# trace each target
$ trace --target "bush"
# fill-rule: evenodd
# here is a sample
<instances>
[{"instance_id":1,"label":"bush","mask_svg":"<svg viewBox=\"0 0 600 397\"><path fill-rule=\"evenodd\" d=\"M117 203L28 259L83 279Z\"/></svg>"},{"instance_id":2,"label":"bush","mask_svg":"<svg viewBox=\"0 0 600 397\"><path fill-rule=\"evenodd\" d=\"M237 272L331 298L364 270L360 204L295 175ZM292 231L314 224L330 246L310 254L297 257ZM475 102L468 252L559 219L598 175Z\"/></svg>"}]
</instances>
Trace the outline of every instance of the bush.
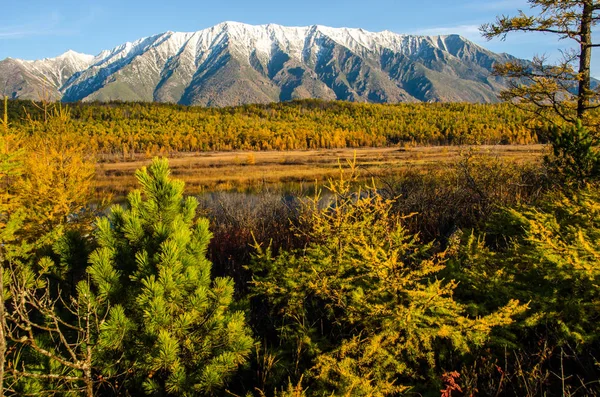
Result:
<instances>
[{"instance_id":1,"label":"bush","mask_svg":"<svg viewBox=\"0 0 600 397\"><path fill-rule=\"evenodd\" d=\"M405 391L412 386L427 384L435 390L441 388L439 362L447 355L467 353L471 347L484 344L493 327L511 323L511 316L525 309L514 301L484 317L475 318L466 315L465 308L452 297L457 283L436 277L445 267L445 253L433 253L431 244L423 243L403 226L403 219L392 212L392 201L381 197L373 187L357 191L352 187L353 175L348 180L343 176L327 185L330 194L325 207L319 197L306 202L302 212L299 233L305 234L308 242L305 248L281 252L275 257L268 248L259 250L251 268L255 271L253 295L270 303L270 314L282 345L281 364L286 366L295 385L303 376L311 393L327 395L394 395Z\"/></svg>"},{"instance_id":2,"label":"bush","mask_svg":"<svg viewBox=\"0 0 600 397\"><path fill-rule=\"evenodd\" d=\"M564 127L554 127L550 132L550 138L553 149L553 156L546 156L545 161L547 165L560 183L567 184L583 184L597 180L600 176L600 152L599 148L600 142L597 135L582 125L581 121L577 120L577 124Z\"/></svg>"},{"instance_id":3,"label":"bush","mask_svg":"<svg viewBox=\"0 0 600 397\"><path fill-rule=\"evenodd\" d=\"M488 235L464 234L462 247L457 258L451 261L450 274L461 280L461 288L457 290L457 298L470 303L475 313L484 314L499 302L509 298L529 302L530 309L509 332L495 337L497 364L503 368L504 388L518 395L539 395L545 392L551 395L597 394L600 390L597 380L600 376L597 357L600 352L600 265L600 188L592 186L581 189L548 194L535 206L519 206L501 211L488 223Z\"/></svg>"}]
</instances>

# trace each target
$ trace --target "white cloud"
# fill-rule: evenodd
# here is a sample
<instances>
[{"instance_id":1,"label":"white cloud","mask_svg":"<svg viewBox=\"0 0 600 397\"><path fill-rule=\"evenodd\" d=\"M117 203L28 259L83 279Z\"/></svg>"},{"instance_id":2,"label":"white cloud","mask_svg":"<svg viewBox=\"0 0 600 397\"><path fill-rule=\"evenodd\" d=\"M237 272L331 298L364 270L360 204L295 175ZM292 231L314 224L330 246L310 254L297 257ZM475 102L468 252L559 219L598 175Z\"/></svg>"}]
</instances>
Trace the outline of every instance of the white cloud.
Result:
<instances>
[{"instance_id":1,"label":"white cloud","mask_svg":"<svg viewBox=\"0 0 600 397\"><path fill-rule=\"evenodd\" d=\"M61 23L63 19L60 13L56 12L52 12L48 15L40 16L33 22L26 24L0 27L0 40L17 39L40 36L54 36L69 35L75 33L71 30L65 29L60 27Z\"/></svg>"},{"instance_id":2,"label":"white cloud","mask_svg":"<svg viewBox=\"0 0 600 397\"><path fill-rule=\"evenodd\" d=\"M0 30L0 40L20 39L25 38L31 37L46 36L66 36L71 35L76 33L76 31L65 29L51 29L29 30L25 30L15 29L11 30L10 27L5 29Z\"/></svg>"},{"instance_id":3,"label":"white cloud","mask_svg":"<svg viewBox=\"0 0 600 397\"><path fill-rule=\"evenodd\" d=\"M0 29L0 39L20 38L23 37L27 36L30 32L25 31L13 30L11 31L6 29L2 29L1 31Z\"/></svg>"}]
</instances>

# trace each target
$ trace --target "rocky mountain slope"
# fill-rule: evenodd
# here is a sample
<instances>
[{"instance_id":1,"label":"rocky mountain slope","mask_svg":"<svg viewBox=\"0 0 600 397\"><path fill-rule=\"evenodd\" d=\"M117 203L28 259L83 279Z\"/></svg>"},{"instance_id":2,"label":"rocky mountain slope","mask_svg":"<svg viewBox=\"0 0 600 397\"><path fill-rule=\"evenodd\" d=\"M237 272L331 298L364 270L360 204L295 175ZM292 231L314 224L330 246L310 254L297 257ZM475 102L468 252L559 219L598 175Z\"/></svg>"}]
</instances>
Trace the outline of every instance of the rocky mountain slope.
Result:
<instances>
[{"instance_id":1,"label":"rocky mountain slope","mask_svg":"<svg viewBox=\"0 0 600 397\"><path fill-rule=\"evenodd\" d=\"M42 99L57 100L62 98L61 88L76 74L86 69L92 64L94 57L90 55L82 54L72 51L67 52L55 58L32 61L8 58L0 62L0 87L4 87L1 93L12 98L31 99Z\"/></svg>"},{"instance_id":2,"label":"rocky mountain slope","mask_svg":"<svg viewBox=\"0 0 600 397\"><path fill-rule=\"evenodd\" d=\"M254 26L235 22L226 22L204 30L188 33L169 32L127 43L94 56L68 52L56 58L37 61L25 61L8 58L0 62L0 93L10 97L36 99L42 96L69 101L153 101L212 106L228 106L249 103L264 103L294 99L314 98L369 102L441 101L494 102L506 81L491 75L492 64L514 59L507 54L495 54L457 35L441 36L400 35L387 31L375 33L359 29L320 27L286 27L275 25Z\"/></svg>"}]
</instances>

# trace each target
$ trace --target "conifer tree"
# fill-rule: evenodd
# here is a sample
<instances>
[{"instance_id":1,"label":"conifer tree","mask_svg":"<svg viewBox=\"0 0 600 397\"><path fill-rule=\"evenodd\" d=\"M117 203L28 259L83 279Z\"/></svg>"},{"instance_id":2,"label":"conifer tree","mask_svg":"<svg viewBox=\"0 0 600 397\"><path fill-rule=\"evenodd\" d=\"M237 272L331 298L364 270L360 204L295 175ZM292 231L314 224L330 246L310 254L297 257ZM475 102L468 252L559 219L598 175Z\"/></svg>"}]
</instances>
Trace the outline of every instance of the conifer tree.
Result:
<instances>
[{"instance_id":1,"label":"conifer tree","mask_svg":"<svg viewBox=\"0 0 600 397\"><path fill-rule=\"evenodd\" d=\"M511 256L505 263L515 265L526 283L535 284L535 288L523 288L523 292L531 294L532 308L539 310L539 321L550 327L562 341L572 341L576 345L584 346L600 340L600 325L597 320L600 316L600 193L598 187L588 186L574 191L549 194L539 206L512 209L508 211L508 221L515 227L520 228L523 232L515 242Z\"/></svg>"},{"instance_id":2,"label":"conifer tree","mask_svg":"<svg viewBox=\"0 0 600 397\"><path fill-rule=\"evenodd\" d=\"M66 294L61 288L64 279L54 279L56 262L49 257L41 257L32 248L45 246L48 242L34 217L28 216L40 208L35 206L27 208L29 195L23 191L23 178L32 176L28 167L32 160L26 157L22 142L28 138L16 133L8 122L5 103L5 113L2 123L4 128L0 132L0 361L0 396L4 391L15 394L55 395L59 393L84 393L89 396L93 395L96 383L102 383L102 377L97 376L112 365L101 361L102 346L97 343L100 322L106 313L104 302L93 295L87 282L74 276ZM50 254L61 264L72 263L76 256L87 258L87 240L73 232L62 236L61 230L45 229L57 239L53 247L46 246L44 252ZM54 172L55 179L49 184L59 184L59 189L73 182L69 173ZM60 153L66 157L70 153ZM66 120L54 120L59 123ZM26 242L23 236L29 237Z\"/></svg>"},{"instance_id":3,"label":"conifer tree","mask_svg":"<svg viewBox=\"0 0 600 397\"><path fill-rule=\"evenodd\" d=\"M131 389L153 395L191 395L210 394L223 387L233 372L245 362L253 344L243 313L234 309L234 285L230 278L211 279L211 263L205 256L211 236L208 219L196 219L197 200L191 197L183 198L184 182L170 179L167 159L155 159L148 168L143 168L135 174L142 190L129 193L128 208L114 206L110 215L97 221L97 235L99 247L91 256L89 272L100 297L106 297L112 306L104 330L115 330L115 338L110 338L111 332L105 334L104 344L113 346L115 355L123 354L123 362L130 362L134 372L127 382ZM128 331L124 338L118 337L118 330L127 327Z\"/></svg>"},{"instance_id":4,"label":"conifer tree","mask_svg":"<svg viewBox=\"0 0 600 397\"><path fill-rule=\"evenodd\" d=\"M563 395L597 395L600 391L598 357L600 346L600 216L600 193L598 187L591 185L576 189L550 193L541 198L536 205L525 205L502 210L489 224L487 236L467 234L456 258L451 265L463 288L457 291L458 297L483 311L508 297L530 302L527 313L500 341L506 341L498 346L497 357L506 364L504 370L505 386L514 390L516 395L535 395L555 389ZM508 355L517 358L522 355L528 358L520 361L505 359L509 345ZM561 370L555 373L556 363L560 363Z\"/></svg>"},{"instance_id":5,"label":"conifer tree","mask_svg":"<svg viewBox=\"0 0 600 397\"><path fill-rule=\"evenodd\" d=\"M557 176L560 181L566 183L574 182L581 185L596 180L600 177L600 136L591 131L583 126L579 119L575 125L566 127L555 127L550 130L550 135L553 145L553 153L544 157L544 161L553 175Z\"/></svg>"},{"instance_id":6,"label":"conifer tree","mask_svg":"<svg viewBox=\"0 0 600 397\"><path fill-rule=\"evenodd\" d=\"M23 178L19 186L19 195L27 218L21 236L31 240L39 239L42 235L54 233L53 237L46 239L51 245L61 234L59 229L67 224L90 227L93 222L93 212L89 207L94 196L93 181L95 174L95 160L89 142L74 125L68 108L56 105L46 114L44 123L30 118L27 124L28 137L25 141L25 148L28 154L24 160Z\"/></svg>"},{"instance_id":7,"label":"conifer tree","mask_svg":"<svg viewBox=\"0 0 600 397\"><path fill-rule=\"evenodd\" d=\"M506 306L484 317L472 318L466 315L465 307L453 299L453 292L457 285L454 281L438 279L437 275L445 268L445 253L433 254L431 245L423 243L403 227L401 218L392 213L392 201L384 199L372 188L362 191L354 191L351 183L354 176L346 180L343 174L340 180L331 182L328 187L331 197L325 209L318 197L306 204L303 223L309 243L304 249L281 253L274 258L269 250L259 250L255 265L254 294L270 303L281 340L287 344L288 367L294 383L304 376L311 391L328 395L379 396L400 394L435 372L440 356L449 349L459 354L468 352L473 345L483 345L493 327L510 323L512 315L524 309L515 301L505 302Z\"/></svg>"},{"instance_id":8,"label":"conifer tree","mask_svg":"<svg viewBox=\"0 0 600 397\"><path fill-rule=\"evenodd\" d=\"M502 65L497 65L496 70L498 74L513 78L513 85L501 96L507 100L517 100L534 106L541 111L548 111L572 123L579 119L586 125L594 124L589 111L598 107L597 102L600 96L597 90L593 90L591 84L591 67L592 49L599 46L593 40L593 29L600 20L600 2L596 0L527 0L534 14L530 15L520 11L518 15L512 17L504 16L498 17L494 23L482 25L481 30L485 38L503 37L512 32L540 32L556 35L558 39L573 40L576 49L566 51L564 59L556 65L549 65L544 58L538 57L530 64L512 61Z\"/></svg>"},{"instance_id":9,"label":"conifer tree","mask_svg":"<svg viewBox=\"0 0 600 397\"><path fill-rule=\"evenodd\" d=\"M7 312L5 316L6 333L11 345L11 352L8 356L10 383L12 391L17 395L53 396L58 394L94 396L99 386L109 380L114 373L114 362L103 359L103 353L108 348L100 341L102 332L109 332L101 327L107 314L106 300L94 294L87 281L79 281L73 294L65 293L49 274L55 263L48 257L43 257L38 264L41 270L35 269L27 263L20 262L9 267ZM127 331L127 327L122 327L115 331L121 334Z\"/></svg>"},{"instance_id":10,"label":"conifer tree","mask_svg":"<svg viewBox=\"0 0 600 397\"><path fill-rule=\"evenodd\" d=\"M555 153L555 157L549 157L545 160L552 170L558 171L559 176L572 176L579 182L600 178L598 154L598 120L593 110L599 108L600 90L592 87L591 70L592 50L600 45L594 42L593 32L600 19L600 0L527 0L534 14L527 14L520 10L518 15L512 17L504 16L498 17L494 23L481 25L481 31L486 38L503 37L512 32L538 32L556 35L558 39L572 41L575 47L563 52L563 59L555 64L548 64L547 58L536 56L531 63L515 60L503 64L495 65L495 73L510 78L510 87L501 94L501 98L518 106L522 105L551 120L561 119L561 123L565 121L571 126L559 125L549 137Z\"/></svg>"}]
</instances>

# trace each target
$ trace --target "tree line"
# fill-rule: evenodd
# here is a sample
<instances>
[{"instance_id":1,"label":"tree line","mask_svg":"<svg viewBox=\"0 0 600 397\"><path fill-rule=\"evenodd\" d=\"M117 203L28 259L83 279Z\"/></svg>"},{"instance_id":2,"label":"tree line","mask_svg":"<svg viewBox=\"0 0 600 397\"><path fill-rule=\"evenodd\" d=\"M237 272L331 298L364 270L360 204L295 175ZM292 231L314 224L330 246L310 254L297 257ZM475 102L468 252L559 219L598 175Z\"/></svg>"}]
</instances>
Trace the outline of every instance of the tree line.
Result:
<instances>
[{"instance_id":1,"label":"tree line","mask_svg":"<svg viewBox=\"0 0 600 397\"><path fill-rule=\"evenodd\" d=\"M385 105L308 100L266 105L249 105L231 108L218 109L162 104L136 103L80 103L68 105L74 129L97 153L130 156L140 154L155 155L188 152L228 150L287 150L333 148L379 147L397 145L510 144L524 144L544 142L550 124L533 118L531 113L506 104L485 105L471 104L409 104ZM48 118L48 113L54 105L21 101L9 101L8 111L15 128L32 134L32 121L42 121Z\"/></svg>"}]
</instances>

